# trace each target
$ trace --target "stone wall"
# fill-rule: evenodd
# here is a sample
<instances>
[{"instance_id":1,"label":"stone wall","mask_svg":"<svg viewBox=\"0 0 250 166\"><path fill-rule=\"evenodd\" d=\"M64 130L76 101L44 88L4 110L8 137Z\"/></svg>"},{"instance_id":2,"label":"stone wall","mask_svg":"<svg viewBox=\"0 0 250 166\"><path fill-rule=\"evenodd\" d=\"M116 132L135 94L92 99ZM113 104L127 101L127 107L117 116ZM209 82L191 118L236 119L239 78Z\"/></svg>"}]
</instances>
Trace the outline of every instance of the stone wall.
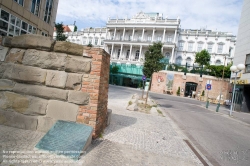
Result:
<instances>
[{"instance_id":1,"label":"stone wall","mask_svg":"<svg viewBox=\"0 0 250 166\"><path fill-rule=\"evenodd\" d=\"M207 92L205 88L207 81L208 80L212 80L212 90L209 91L209 98L216 98L218 97L220 93L220 89L222 89L222 93L224 101L225 100L230 98L231 85L228 78L223 80L212 76L203 75L200 79L200 75L188 73L185 77L183 72L163 71L159 71L161 72L155 73L154 72L152 82L151 91L159 93L163 93L167 91L168 89L166 85L167 83L167 76L168 74L172 74L174 78L173 77L173 82L172 91L173 95L177 95L176 93L178 89L179 86L181 91L182 88L184 90L180 92L180 96L184 96L184 94L186 82L193 82L198 84L196 90L196 94L201 94L204 89L205 94L204 98L206 101Z\"/></svg>"},{"instance_id":2,"label":"stone wall","mask_svg":"<svg viewBox=\"0 0 250 166\"><path fill-rule=\"evenodd\" d=\"M97 48L85 47L73 43L56 41L49 38L38 35L23 35L12 38L10 37L4 37L2 40L2 46L0 46L0 124L31 130L46 131L53 125L56 120L62 120L88 124L94 128L93 138L97 138L106 126L107 116L108 87L110 55L102 49Z\"/></svg>"}]
</instances>

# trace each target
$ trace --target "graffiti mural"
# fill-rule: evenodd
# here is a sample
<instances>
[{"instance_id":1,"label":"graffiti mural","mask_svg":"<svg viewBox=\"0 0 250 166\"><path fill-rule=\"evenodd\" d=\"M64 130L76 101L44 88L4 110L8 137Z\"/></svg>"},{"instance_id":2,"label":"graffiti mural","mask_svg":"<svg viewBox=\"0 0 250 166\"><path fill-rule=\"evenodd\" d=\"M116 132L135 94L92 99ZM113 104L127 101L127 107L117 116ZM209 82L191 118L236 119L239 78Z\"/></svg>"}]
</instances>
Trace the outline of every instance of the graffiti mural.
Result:
<instances>
[{"instance_id":1,"label":"graffiti mural","mask_svg":"<svg viewBox=\"0 0 250 166\"><path fill-rule=\"evenodd\" d=\"M174 77L174 73L168 73L166 76L166 86L168 90L172 90Z\"/></svg>"}]
</instances>

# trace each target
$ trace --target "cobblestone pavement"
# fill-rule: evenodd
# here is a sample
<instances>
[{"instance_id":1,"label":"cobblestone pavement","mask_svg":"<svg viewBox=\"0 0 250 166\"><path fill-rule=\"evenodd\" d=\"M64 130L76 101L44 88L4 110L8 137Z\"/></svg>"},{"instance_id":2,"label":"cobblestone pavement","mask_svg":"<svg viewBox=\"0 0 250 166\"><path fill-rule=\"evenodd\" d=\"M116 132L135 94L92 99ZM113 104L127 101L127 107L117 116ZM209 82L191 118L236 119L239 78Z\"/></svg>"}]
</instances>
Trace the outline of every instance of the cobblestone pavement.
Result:
<instances>
[{"instance_id":1,"label":"cobblestone pavement","mask_svg":"<svg viewBox=\"0 0 250 166\"><path fill-rule=\"evenodd\" d=\"M80 160L74 161L63 156L59 156L55 154L51 154L43 152L34 148L35 146L44 135L46 133L24 130L0 125L0 153L6 151L18 151L29 157L26 161L30 161L31 157L39 159L37 164L20 163L3 163L3 154L0 154L0 166L36 165L47 166L86 165L93 166L97 165L108 166L134 165L136 166L159 165L168 165L170 166L175 165L179 166L183 165L187 166L192 165L202 165L202 164L183 140L185 137L179 131L179 130L168 116L160 116L138 112L128 111L125 108L129 100L129 98L121 99L109 99L109 107L112 111L111 123L105 130L103 137L93 141L86 153L81 156ZM56 163L49 163L53 161Z\"/></svg>"}]
</instances>

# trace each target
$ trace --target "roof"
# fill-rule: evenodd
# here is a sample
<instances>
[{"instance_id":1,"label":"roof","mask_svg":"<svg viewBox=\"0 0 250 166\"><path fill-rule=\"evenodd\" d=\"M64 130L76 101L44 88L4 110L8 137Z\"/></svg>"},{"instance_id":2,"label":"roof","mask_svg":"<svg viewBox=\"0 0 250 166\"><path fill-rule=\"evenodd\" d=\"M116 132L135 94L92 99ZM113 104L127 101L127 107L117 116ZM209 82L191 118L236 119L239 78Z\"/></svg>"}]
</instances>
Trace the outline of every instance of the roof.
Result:
<instances>
[{"instance_id":1,"label":"roof","mask_svg":"<svg viewBox=\"0 0 250 166\"><path fill-rule=\"evenodd\" d=\"M65 25L64 27L63 25L64 31L65 32L72 32L68 26L69 25ZM54 26L54 31L56 31L56 28Z\"/></svg>"}]
</instances>

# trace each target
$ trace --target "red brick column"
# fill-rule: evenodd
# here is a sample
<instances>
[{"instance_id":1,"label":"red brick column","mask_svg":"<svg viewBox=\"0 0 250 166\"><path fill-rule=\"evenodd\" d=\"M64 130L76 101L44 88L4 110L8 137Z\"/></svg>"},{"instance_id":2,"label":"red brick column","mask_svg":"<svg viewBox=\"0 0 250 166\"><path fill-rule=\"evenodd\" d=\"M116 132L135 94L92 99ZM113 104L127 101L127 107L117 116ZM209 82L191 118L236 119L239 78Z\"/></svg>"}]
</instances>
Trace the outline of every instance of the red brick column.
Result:
<instances>
[{"instance_id":1,"label":"red brick column","mask_svg":"<svg viewBox=\"0 0 250 166\"><path fill-rule=\"evenodd\" d=\"M103 50L98 48L84 47L84 52L82 53L86 56L92 57L92 61L91 70L90 74L86 74L83 76L82 85L82 92L88 92L90 95L89 104L80 106L79 113L78 112L77 122L82 123L84 123L90 125L94 128L93 138L96 138L102 133L106 126L107 122L107 115L108 93L108 89L109 83L108 85L109 75L110 55Z\"/></svg>"}]
</instances>

